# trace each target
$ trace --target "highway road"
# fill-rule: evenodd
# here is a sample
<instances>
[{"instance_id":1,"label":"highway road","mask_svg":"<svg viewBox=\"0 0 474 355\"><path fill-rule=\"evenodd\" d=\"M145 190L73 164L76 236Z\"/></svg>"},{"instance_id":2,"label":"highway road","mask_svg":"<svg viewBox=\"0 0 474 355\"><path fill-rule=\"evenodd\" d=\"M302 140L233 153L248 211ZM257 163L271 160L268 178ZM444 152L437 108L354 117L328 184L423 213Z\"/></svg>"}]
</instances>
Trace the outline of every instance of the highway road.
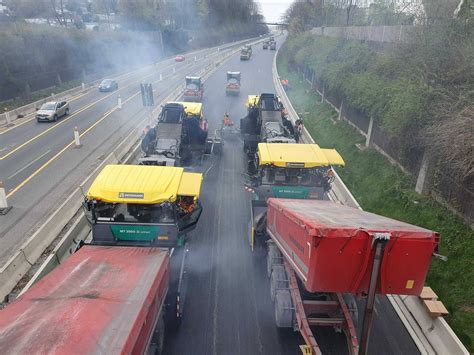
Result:
<instances>
[{"instance_id":1,"label":"highway road","mask_svg":"<svg viewBox=\"0 0 474 355\"><path fill-rule=\"evenodd\" d=\"M246 166L246 158L242 151L242 142L237 138L226 140L222 157L215 161L205 177L201 198L205 209L197 228L192 234L189 248L188 271L189 282L182 326L177 333L168 335L165 346L165 354L301 354L299 348L304 342L297 332L277 329L274 322L269 282L266 276L266 258L261 252L253 255L248 244L247 227L250 218L249 210L250 198L244 190L242 174ZM247 95L274 91L272 76L272 62L275 51L262 50L260 46L254 46L251 61L241 61L235 55L209 77L205 84L204 111L212 129L218 127L225 111L229 112L235 123L246 114L245 101ZM419 354L417 349L386 298L381 296L376 303L376 314L371 338L369 354ZM323 329L317 333L318 342L325 354L346 354L345 336L330 329ZM242 71L242 85L240 97L227 97L225 93L225 71Z\"/></svg>"},{"instance_id":2,"label":"highway road","mask_svg":"<svg viewBox=\"0 0 474 355\"><path fill-rule=\"evenodd\" d=\"M70 114L55 123L38 123L33 117L20 121L21 124L8 128L3 127L0 131L0 181L4 182L9 204L13 209L6 215L0 217L0 267L64 200L137 125L145 126L143 120L150 117L149 108L143 108L138 86L142 82L153 83L156 104L176 89L177 85L184 84L184 76L195 74L200 70L222 56L222 52L212 49L197 52L197 61L190 55L185 62L177 63L171 58L154 65L148 66L118 78L119 90L112 93L101 93L95 88L70 100ZM81 134L82 149L74 149L73 132L75 126ZM123 107L122 111L117 109L118 94L122 97ZM160 72L164 78L160 82Z\"/></svg>"}]
</instances>

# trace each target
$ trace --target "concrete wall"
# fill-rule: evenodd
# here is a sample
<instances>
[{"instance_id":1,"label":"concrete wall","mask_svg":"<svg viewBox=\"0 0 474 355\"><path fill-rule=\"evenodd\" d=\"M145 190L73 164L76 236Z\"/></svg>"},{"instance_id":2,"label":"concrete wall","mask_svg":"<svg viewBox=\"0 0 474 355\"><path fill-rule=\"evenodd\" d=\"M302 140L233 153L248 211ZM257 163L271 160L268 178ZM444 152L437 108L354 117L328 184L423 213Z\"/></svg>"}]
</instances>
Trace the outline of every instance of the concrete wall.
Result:
<instances>
[{"instance_id":1,"label":"concrete wall","mask_svg":"<svg viewBox=\"0 0 474 355\"><path fill-rule=\"evenodd\" d=\"M344 38L358 40L378 42L389 43L404 41L409 37L410 30L414 26L408 25L400 25L398 26L359 26L337 27L321 27L313 28L310 32L316 35L337 38Z\"/></svg>"}]
</instances>

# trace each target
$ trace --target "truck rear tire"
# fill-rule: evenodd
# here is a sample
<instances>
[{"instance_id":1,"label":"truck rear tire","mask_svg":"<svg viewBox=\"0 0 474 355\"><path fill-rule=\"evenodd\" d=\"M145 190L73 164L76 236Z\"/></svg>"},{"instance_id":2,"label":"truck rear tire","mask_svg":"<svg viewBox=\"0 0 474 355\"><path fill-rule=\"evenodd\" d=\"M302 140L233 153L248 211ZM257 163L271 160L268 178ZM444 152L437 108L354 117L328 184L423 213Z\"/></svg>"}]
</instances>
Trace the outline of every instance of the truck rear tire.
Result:
<instances>
[{"instance_id":1,"label":"truck rear tire","mask_svg":"<svg viewBox=\"0 0 474 355\"><path fill-rule=\"evenodd\" d=\"M271 297L272 301L275 301L276 294L279 290L283 289L288 288L287 281L287 276L283 265L274 265L272 271L270 281L270 285Z\"/></svg>"},{"instance_id":2,"label":"truck rear tire","mask_svg":"<svg viewBox=\"0 0 474 355\"><path fill-rule=\"evenodd\" d=\"M293 328L293 309L290 291L288 290L279 290L276 292L274 305L275 313L275 320L277 327L282 328Z\"/></svg>"},{"instance_id":3,"label":"truck rear tire","mask_svg":"<svg viewBox=\"0 0 474 355\"><path fill-rule=\"evenodd\" d=\"M161 315L156 325L150 346L150 349L154 350L150 353L157 355L162 355L163 353L164 344L165 330L165 324L163 315Z\"/></svg>"},{"instance_id":4,"label":"truck rear tire","mask_svg":"<svg viewBox=\"0 0 474 355\"><path fill-rule=\"evenodd\" d=\"M276 245L272 243L268 243L267 264L267 274L268 278L270 278L272 274L272 269L274 265L281 265L282 263L282 256Z\"/></svg>"}]
</instances>

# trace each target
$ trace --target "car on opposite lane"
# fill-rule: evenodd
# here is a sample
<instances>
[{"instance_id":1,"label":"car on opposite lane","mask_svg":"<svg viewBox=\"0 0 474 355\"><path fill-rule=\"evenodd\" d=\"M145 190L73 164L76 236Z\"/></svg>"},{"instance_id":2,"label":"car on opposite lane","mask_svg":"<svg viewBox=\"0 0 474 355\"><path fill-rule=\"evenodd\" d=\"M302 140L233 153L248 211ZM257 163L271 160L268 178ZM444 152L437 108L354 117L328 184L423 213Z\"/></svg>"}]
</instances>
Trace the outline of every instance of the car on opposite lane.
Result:
<instances>
[{"instance_id":1,"label":"car on opposite lane","mask_svg":"<svg viewBox=\"0 0 474 355\"><path fill-rule=\"evenodd\" d=\"M116 90L118 90L118 84L115 80L111 79L105 79L100 83L99 87L99 91L102 92L108 92Z\"/></svg>"},{"instance_id":2,"label":"car on opposite lane","mask_svg":"<svg viewBox=\"0 0 474 355\"><path fill-rule=\"evenodd\" d=\"M36 114L36 118L38 122L45 121L49 122L52 121L56 122L60 117L65 116L69 114L69 103L66 101L58 101L56 102L48 102L43 104Z\"/></svg>"},{"instance_id":3,"label":"car on opposite lane","mask_svg":"<svg viewBox=\"0 0 474 355\"><path fill-rule=\"evenodd\" d=\"M185 60L185 56L181 55L177 55L175 58L175 62L183 62Z\"/></svg>"}]
</instances>

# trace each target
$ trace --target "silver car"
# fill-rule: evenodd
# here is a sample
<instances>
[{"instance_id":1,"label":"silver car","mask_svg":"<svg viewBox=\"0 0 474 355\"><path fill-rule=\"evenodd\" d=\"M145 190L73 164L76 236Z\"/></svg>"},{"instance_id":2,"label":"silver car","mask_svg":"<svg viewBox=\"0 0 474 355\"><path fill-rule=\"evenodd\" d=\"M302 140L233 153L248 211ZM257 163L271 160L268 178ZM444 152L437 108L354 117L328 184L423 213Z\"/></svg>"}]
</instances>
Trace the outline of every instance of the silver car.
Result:
<instances>
[{"instance_id":1,"label":"silver car","mask_svg":"<svg viewBox=\"0 0 474 355\"><path fill-rule=\"evenodd\" d=\"M69 114L69 103L65 101L60 101L58 102L48 102L42 105L40 109L36 112L36 118L38 122L45 121L57 121L61 117Z\"/></svg>"}]
</instances>

